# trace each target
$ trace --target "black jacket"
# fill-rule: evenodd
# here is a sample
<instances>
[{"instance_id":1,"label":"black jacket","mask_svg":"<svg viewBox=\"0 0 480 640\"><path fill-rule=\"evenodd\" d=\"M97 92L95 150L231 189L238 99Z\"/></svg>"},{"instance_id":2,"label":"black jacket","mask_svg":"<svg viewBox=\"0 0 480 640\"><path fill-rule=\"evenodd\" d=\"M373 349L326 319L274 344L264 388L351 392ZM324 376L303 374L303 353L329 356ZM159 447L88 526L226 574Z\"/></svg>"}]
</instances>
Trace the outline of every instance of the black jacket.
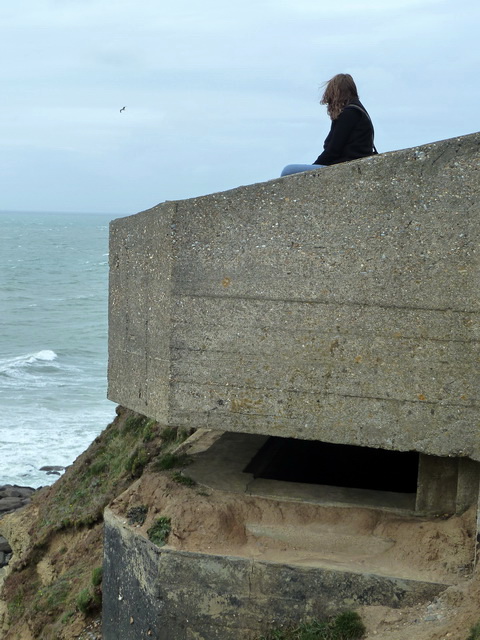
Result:
<instances>
[{"instance_id":1,"label":"black jacket","mask_svg":"<svg viewBox=\"0 0 480 640\"><path fill-rule=\"evenodd\" d=\"M314 164L329 165L348 161L372 155L374 151L374 132L372 123L363 106L358 100L352 100L332 123L330 131L324 143L324 152L315 160Z\"/></svg>"}]
</instances>

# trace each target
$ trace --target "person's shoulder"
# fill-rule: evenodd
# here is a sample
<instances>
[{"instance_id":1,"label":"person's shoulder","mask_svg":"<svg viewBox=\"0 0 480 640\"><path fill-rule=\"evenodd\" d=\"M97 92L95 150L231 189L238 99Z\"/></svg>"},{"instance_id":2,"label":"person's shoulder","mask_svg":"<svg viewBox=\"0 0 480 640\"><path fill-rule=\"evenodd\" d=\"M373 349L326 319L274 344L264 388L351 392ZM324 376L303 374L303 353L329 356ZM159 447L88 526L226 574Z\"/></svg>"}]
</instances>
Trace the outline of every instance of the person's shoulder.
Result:
<instances>
[{"instance_id":1,"label":"person's shoulder","mask_svg":"<svg viewBox=\"0 0 480 640\"><path fill-rule=\"evenodd\" d=\"M359 118L364 118L370 120L370 117L367 111L363 105L359 100L352 100L344 109L342 113L346 112L350 114L350 117L354 117L353 113Z\"/></svg>"},{"instance_id":2,"label":"person's shoulder","mask_svg":"<svg viewBox=\"0 0 480 640\"><path fill-rule=\"evenodd\" d=\"M350 102L349 104L344 107L342 111L337 118L347 119L356 118L360 116L361 118L362 113L365 113L365 109L357 103Z\"/></svg>"},{"instance_id":3,"label":"person's shoulder","mask_svg":"<svg viewBox=\"0 0 480 640\"><path fill-rule=\"evenodd\" d=\"M344 110L355 111L361 111L359 110L366 112L366 110L362 103L357 99L353 99L345 106Z\"/></svg>"}]
</instances>

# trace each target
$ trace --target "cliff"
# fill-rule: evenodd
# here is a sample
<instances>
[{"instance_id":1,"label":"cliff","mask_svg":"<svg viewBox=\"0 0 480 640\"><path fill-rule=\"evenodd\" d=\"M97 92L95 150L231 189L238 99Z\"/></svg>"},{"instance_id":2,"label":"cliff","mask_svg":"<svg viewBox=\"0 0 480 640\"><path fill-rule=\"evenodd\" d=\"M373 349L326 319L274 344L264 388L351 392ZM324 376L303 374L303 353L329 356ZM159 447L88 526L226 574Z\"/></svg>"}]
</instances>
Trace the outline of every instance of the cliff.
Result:
<instances>
[{"instance_id":1,"label":"cliff","mask_svg":"<svg viewBox=\"0 0 480 640\"><path fill-rule=\"evenodd\" d=\"M101 606L98 600L101 590L92 585L92 572L102 565L103 543L103 507L109 504L130 532L148 542L147 532L168 501L168 512L172 519L172 539L181 545L194 535L194 549L202 550L221 538L227 546L243 534L231 524L243 507L220 492L203 489L194 483L184 483L181 471L187 463L182 453L189 443L185 434L170 430L138 414L119 408L119 415L53 486L39 491L31 505L0 520L0 533L6 536L16 553L2 585L0 615L2 640L91 640L101 638L100 620ZM359 611L367 626L367 639L398 640L467 640L469 630L478 620L478 599L480 595L480 575L477 569L472 576L446 591L442 597L419 605L413 604L401 610L382 605L361 607ZM417 555L417 561L434 573L459 560L455 552L459 539L453 539L453 552L448 542L461 518L439 520L433 528L426 527L419 531L419 538L410 540L412 547L425 538L429 539L428 553ZM198 527L198 507L204 505L209 513ZM79 609L79 596L86 591L90 596ZM167 454L180 447L177 461ZM279 511L272 505L271 516Z\"/></svg>"},{"instance_id":2,"label":"cliff","mask_svg":"<svg viewBox=\"0 0 480 640\"><path fill-rule=\"evenodd\" d=\"M101 637L99 618L101 607L101 568L103 561L103 509L118 495L128 488L143 472L144 468L163 451L175 445L177 438L177 430L165 430L154 421L119 407L117 417L52 486L44 488L35 493L31 504L0 519L0 532L8 541L14 553L9 565L1 570L0 633L1 640L69 640L80 637L90 640L95 636ZM87 635L81 631L93 624Z\"/></svg>"}]
</instances>

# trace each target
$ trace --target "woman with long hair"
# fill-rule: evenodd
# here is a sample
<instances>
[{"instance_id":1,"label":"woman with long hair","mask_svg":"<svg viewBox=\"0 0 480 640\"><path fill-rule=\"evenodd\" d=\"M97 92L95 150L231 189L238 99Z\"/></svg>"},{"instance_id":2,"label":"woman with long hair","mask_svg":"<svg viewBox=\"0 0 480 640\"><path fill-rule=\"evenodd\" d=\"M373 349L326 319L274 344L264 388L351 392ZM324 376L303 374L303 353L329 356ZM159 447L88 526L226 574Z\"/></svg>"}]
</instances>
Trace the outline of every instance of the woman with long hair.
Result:
<instances>
[{"instance_id":1,"label":"woman with long hair","mask_svg":"<svg viewBox=\"0 0 480 640\"><path fill-rule=\"evenodd\" d=\"M374 128L368 113L360 101L355 83L350 74L337 74L327 83L320 103L327 105L327 112L332 121L330 131L324 143L324 149L313 164L295 164L286 166L283 170L281 175L283 176L315 169L372 155L377 153L374 144Z\"/></svg>"}]
</instances>

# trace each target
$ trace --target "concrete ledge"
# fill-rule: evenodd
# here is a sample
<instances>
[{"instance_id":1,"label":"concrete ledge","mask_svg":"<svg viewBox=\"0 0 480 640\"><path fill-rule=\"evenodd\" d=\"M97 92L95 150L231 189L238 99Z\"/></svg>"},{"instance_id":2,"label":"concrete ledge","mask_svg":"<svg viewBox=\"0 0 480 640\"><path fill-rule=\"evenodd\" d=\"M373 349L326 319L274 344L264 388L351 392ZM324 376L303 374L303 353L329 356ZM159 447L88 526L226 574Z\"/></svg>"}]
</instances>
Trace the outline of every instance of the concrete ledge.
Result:
<instances>
[{"instance_id":1,"label":"concrete ledge","mask_svg":"<svg viewBox=\"0 0 480 640\"><path fill-rule=\"evenodd\" d=\"M302 567L243 558L178 551L165 547L159 548L127 525L107 508L105 512L105 544L103 622L103 636L105 640L137 640L142 637L162 640L252 640L270 628L297 622L307 616L321 616L366 604L376 604L397 608L432 599L449 585L313 567Z\"/></svg>"}]
</instances>

